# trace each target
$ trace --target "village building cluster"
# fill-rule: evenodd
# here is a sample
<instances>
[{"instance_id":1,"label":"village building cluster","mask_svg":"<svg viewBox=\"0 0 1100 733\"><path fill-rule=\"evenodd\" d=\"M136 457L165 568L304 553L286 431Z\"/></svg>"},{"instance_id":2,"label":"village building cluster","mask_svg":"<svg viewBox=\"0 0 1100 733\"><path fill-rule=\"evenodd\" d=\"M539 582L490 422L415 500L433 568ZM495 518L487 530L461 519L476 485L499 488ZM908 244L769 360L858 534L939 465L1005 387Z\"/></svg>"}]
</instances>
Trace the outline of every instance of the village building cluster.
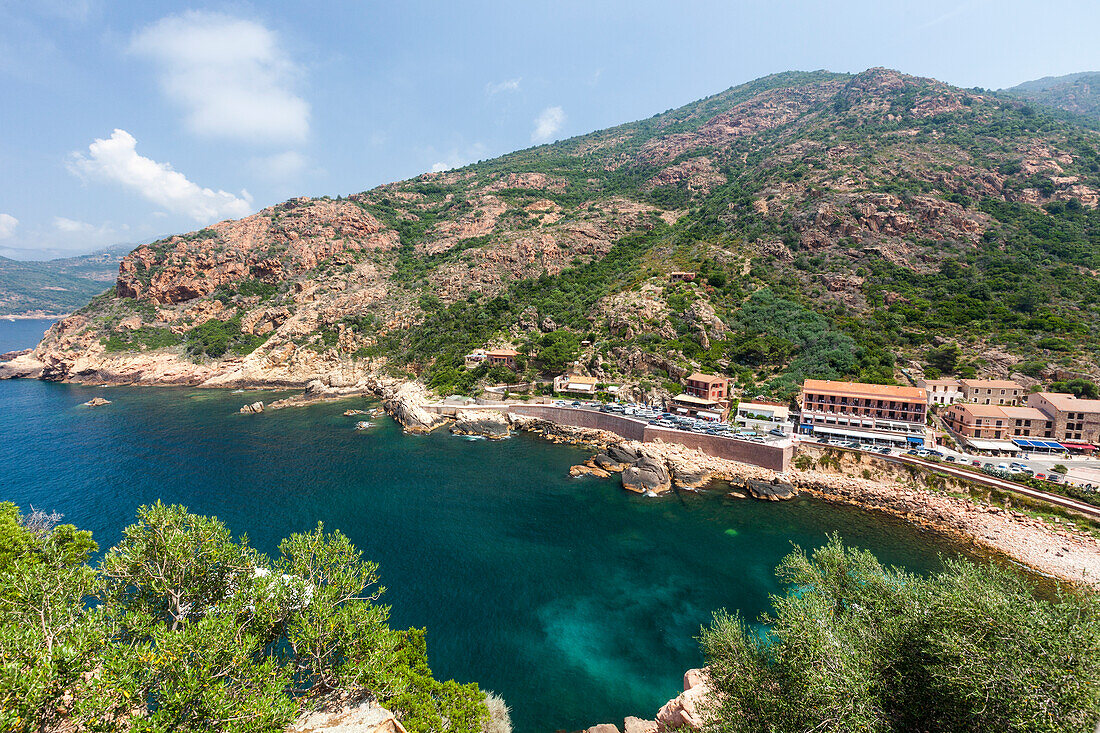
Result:
<instances>
[{"instance_id":1,"label":"village building cluster","mask_svg":"<svg viewBox=\"0 0 1100 733\"><path fill-rule=\"evenodd\" d=\"M789 404L759 398L736 401L729 377L695 372L684 378L681 393L671 396L664 407L671 415L715 422L734 421L739 427L760 433L809 435L890 448L920 448L933 443L929 419L932 408L942 408L943 425L965 446L976 451L993 453L1093 451L1100 442L1100 400L1082 399L1068 393L1032 392L1011 379L920 379L915 386L890 385L811 379L803 383L795 412ZM619 385L602 384L576 364L553 380L553 392L578 398L617 393ZM466 366L471 369L483 363L515 369L518 352L512 348L476 349L465 357ZM686 276L694 273L672 273Z\"/></svg>"}]
</instances>

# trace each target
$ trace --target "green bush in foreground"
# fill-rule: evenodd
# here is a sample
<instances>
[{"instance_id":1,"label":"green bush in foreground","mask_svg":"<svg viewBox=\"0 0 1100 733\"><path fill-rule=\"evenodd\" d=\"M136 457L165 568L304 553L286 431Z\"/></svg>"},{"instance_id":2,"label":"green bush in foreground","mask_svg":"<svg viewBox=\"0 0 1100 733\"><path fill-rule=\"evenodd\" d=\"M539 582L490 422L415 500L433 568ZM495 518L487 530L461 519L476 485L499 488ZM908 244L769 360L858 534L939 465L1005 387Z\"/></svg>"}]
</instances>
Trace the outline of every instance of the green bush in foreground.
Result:
<instances>
[{"instance_id":1,"label":"green bush in foreground","mask_svg":"<svg viewBox=\"0 0 1100 733\"><path fill-rule=\"evenodd\" d=\"M316 530L286 538L274 560L235 539L220 521L161 504L139 508L138 520L95 569L87 560L96 547L89 533L21 514L12 504L0 504L0 730L38 731L67 722L92 731L282 731L299 711L335 692L372 696L398 714L410 732L478 732L489 718L484 696L475 684L436 681L428 667L423 629L395 630L388 626L388 607L378 604L377 565L365 561L344 535Z\"/></svg>"},{"instance_id":2,"label":"green bush in foreground","mask_svg":"<svg viewBox=\"0 0 1100 733\"><path fill-rule=\"evenodd\" d=\"M799 549L783 560L776 573L790 587L786 596L773 597L775 614L762 618L768 629L758 633L738 617L720 612L701 638L717 692L708 711L710 731L827 731L844 732L936 731L1061 732L1092 730L1100 719L1100 605L1093 592L1060 592L1052 601L1038 598L1022 577L996 567L949 559L943 571L926 578L882 566L870 553L844 548L837 537L809 557Z\"/></svg>"}]
</instances>

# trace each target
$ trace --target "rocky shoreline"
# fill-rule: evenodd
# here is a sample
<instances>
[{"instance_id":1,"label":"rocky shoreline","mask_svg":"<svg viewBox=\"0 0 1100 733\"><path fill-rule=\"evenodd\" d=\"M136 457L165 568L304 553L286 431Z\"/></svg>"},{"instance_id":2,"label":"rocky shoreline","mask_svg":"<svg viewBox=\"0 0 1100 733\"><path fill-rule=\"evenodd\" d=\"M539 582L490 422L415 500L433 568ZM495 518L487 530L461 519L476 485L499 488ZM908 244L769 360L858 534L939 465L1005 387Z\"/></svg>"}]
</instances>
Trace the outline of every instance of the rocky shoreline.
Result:
<instances>
[{"instance_id":1,"label":"rocky shoreline","mask_svg":"<svg viewBox=\"0 0 1100 733\"><path fill-rule=\"evenodd\" d=\"M613 433L559 425L539 419L493 410L479 410L452 419L426 409L430 395L421 383L337 370L325 374L323 379L266 379L257 374L208 375L200 365L175 363L187 372L172 380L169 369L141 372L139 355L126 361L127 368L116 373L92 369L81 373L67 369L65 374L50 374L49 365L40 360L40 348L30 352L17 352L11 361L0 363L0 378L52 378L91 384L131 385L180 384L202 387L257 389L303 389L303 393L269 403L263 409L271 410L357 396L380 397L384 409L410 434L425 434L451 424L454 434L500 439L515 431L531 432L553 442L590 446L596 451L588 461L571 469L571 475L606 478L620 472L625 489L654 496L674 490L699 490L718 480L730 483L734 490L731 496L776 500L789 499L802 493L895 516L986 551L1003 555L1041 574L1072 582L1100 585L1100 540L1066 523L1048 522L994 502L974 501L947 494L950 489L960 490L963 481L937 478L942 485L931 491L911 470L863 455L853 464L816 460L812 470L790 470L786 475L748 464L724 460L673 443L628 441ZM811 455L819 449L802 446L801 453Z\"/></svg>"}]
</instances>

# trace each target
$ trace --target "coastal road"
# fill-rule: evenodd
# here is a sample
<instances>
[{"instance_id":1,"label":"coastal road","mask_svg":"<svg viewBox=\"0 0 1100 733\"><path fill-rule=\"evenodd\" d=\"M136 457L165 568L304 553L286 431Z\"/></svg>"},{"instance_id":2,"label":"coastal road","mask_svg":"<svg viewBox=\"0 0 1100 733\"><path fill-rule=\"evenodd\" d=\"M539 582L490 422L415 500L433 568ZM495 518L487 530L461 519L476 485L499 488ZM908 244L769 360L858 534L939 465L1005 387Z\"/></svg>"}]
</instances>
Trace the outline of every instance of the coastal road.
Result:
<instances>
[{"instance_id":1,"label":"coastal road","mask_svg":"<svg viewBox=\"0 0 1100 733\"><path fill-rule=\"evenodd\" d=\"M915 465L995 488L1015 493L1073 510L1096 519L1100 519L1100 507L1087 504L1060 495L1042 491L1011 481L968 470L946 463L925 461L909 456L887 456L879 455L882 459L898 463Z\"/></svg>"}]
</instances>

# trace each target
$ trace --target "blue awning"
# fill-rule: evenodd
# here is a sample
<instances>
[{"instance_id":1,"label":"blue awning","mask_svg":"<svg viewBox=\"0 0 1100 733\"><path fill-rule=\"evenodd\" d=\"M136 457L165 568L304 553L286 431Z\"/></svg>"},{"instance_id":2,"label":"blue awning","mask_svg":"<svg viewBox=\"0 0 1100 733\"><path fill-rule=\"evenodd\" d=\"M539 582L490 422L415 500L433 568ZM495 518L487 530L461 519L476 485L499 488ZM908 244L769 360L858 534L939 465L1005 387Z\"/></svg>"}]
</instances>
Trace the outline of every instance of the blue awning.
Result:
<instances>
[{"instance_id":1,"label":"blue awning","mask_svg":"<svg viewBox=\"0 0 1100 733\"><path fill-rule=\"evenodd\" d=\"M1046 440L1017 438L1011 438L1012 442L1016 445L1023 448L1049 449L1054 450L1064 450L1064 446L1058 442Z\"/></svg>"},{"instance_id":2,"label":"blue awning","mask_svg":"<svg viewBox=\"0 0 1100 733\"><path fill-rule=\"evenodd\" d=\"M924 439L920 437L907 436L907 442L912 444L923 445Z\"/></svg>"},{"instance_id":3,"label":"blue awning","mask_svg":"<svg viewBox=\"0 0 1100 733\"><path fill-rule=\"evenodd\" d=\"M800 428L812 431L814 429L814 425L812 424L802 424L801 423Z\"/></svg>"}]
</instances>

